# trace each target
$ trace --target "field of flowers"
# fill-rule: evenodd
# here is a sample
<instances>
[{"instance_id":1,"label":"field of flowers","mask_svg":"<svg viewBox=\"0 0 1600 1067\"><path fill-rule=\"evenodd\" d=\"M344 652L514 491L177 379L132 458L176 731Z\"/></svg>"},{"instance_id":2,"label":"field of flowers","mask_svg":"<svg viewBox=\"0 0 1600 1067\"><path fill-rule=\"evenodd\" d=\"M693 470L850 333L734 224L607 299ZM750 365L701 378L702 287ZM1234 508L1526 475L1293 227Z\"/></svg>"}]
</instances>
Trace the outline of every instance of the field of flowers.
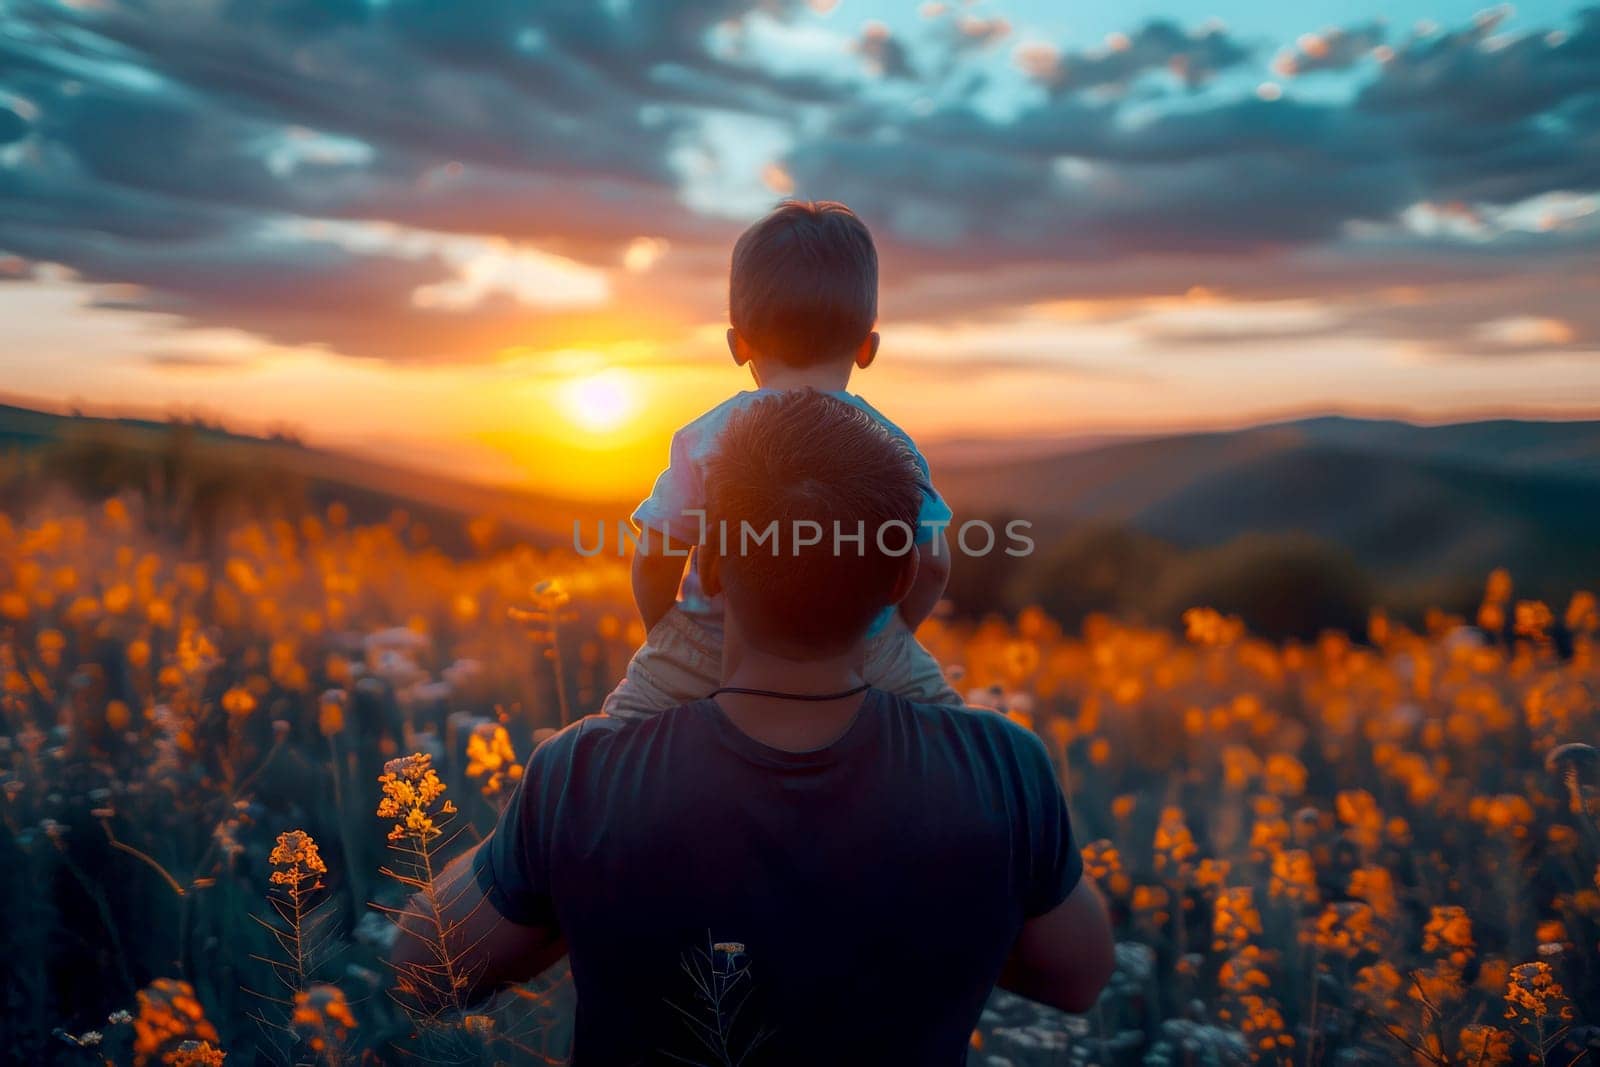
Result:
<instances>
[{"instance_id":1,"label":"field of flowers","mask_svg":"<svg viewBox=\"0 0 1600 1067\"><path fill-rule=\"evenodd\" d=\"M391 996L397 983L449 992L454 964L397 976L384 961L395 911L448 857L482 836L540 734L593 710L641 636L620 562L522 550L448 558L407 517L360 527L337 505L314 517L240 525L204 554L152 535L132 497L0 518L0 898L4 919L0 1047L10 1062L84 1064L562 1062L572 991L559 970L490 1004L414 1019ZM1034 728L1058 756L1089 870L1114 907L1119 973L1091 1015L1069 1019L997 993L972 1040L972 1064L1569 1064L1583 1060L1600 1014L1600 828L1597 817L1595 597L1550 606L1516 601L1508 575L1494 574L1475 620L1435 615L1412 629L1375 614L1366 633L1282 646L1251 638L1236 621L1196 607L1180 635L1097 618L1069 634L1038 612L978 624L930 621L922 637L978 702Z\"/></svg>"}]
</instances>

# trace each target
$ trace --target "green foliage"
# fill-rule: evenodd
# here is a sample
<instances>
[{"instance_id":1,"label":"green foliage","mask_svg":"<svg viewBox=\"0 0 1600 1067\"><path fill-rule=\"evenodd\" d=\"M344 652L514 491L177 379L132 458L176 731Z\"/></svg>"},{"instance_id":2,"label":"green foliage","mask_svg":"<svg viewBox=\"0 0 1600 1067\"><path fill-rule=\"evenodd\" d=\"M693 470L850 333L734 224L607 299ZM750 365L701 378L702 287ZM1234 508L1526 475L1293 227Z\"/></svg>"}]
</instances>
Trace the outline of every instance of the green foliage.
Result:
<instances>
[{"instance_id":1,"label":"green foliage","mask_svg":"<svg viewBox=\"0 0 1600 1067\"><path fill-rule=\"evenodd\" d=\"M1014 577L1007 591L1007 602L1015 609L1034 602L1064 626L1077 627L1087 615L1098 613L1138 618L1150 609L1152 594L1165 573L1181 556L1170 544L1120 524L1090 523L1078 527L1040 552L1023 573Z\"/></svg>"},{"instance_id":2,"label":"green foliage","mask_svg":"<svg viewBox=\"0 0 1600 1067\"><path fill-rule=\"evenodd\" d=\"M1144 601L1152 620L1176 626L1187 608L1202 604L1239 617L1252 631L1273 638L1309 638L1326 629L1360 634L1379 597L1370 578L1349 554L1328 543L1302 535L1248 535L1217 547L1189 554L1163 572Z\"/></svg>"}]
</instances>

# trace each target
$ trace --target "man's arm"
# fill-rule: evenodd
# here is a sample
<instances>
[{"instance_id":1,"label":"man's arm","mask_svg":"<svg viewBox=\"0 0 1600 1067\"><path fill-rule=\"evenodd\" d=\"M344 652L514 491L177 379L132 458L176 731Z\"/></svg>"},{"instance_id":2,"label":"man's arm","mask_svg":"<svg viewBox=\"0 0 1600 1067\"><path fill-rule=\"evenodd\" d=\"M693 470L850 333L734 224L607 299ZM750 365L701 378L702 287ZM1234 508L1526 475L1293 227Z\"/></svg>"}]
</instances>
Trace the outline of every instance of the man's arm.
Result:
<instances>
[{"instance_id":1,"label":"man's arm","mask_svg":"<svg viewBox=\"0 0 1600 1067\"><path fill-rule=\"evenodd\" d=\"M918 569L911 588L898 607L899 613L909 629L914 631L933 611L944 593L950 573L950 553L944 528L939 528L930 542L918 545Z\"/></svg>"},{"instance_id":2,"label":"man's arm","mask_svg":"<svg viewBox=\"0 0 1600 1067\"><path fill-rule=\"evenodd\" d=\"M688 547L657 530L647 530L636 549L632 565L632 586L635 602L647 631L663 618L675 603L687 558Z\"/></svg>"},{"instance_id":3,"label":"man's arm","mask_svg":"<svg viewBox=\"0 0 1600 1067\"><path fill-rule=\"evenodd\" d=\"M431 1015L476 1002L507 985L524 982L540 974L567 952L559 930L516 924L500 915L481 890L474 875L474 858L482 843L450 863L436 879L434 894L438 910L420 893L409 899L389 958L397 974L396 996L412 1012ZM449 973L467 982L462 992L450 994L450 980L442 965L442 957L451 961Z\"/></svg>"},{"instance_id":4,"label":"man's arm","mask_svg":"<svg viewBox=\"0 0 1600 1067\"><path fill-rule=\"evenodd\" d=\"M1090 1010L1115 967L1114 943L1104 902L1091 882L1083 878L1064 900L1050 911L1026 921L1015 942L1000 979L1000 987L1024 997L1075 1014Z\"/></svg>"}]
</instances>

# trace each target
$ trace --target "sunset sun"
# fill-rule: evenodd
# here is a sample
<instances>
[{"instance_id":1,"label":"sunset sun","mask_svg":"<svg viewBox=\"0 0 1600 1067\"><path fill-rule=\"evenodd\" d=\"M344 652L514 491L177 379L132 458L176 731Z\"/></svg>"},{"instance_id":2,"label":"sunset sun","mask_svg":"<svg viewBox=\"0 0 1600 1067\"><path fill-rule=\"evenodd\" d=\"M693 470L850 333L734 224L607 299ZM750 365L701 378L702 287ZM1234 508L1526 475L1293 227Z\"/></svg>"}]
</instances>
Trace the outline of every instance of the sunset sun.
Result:
<instances>
[{"instance_id":1,"label":"sunset sun","mask_svg":"<svg viewBox=\"0 0 1600 1067\"><path fill-rule=\"evenodd\" d=\"M563 387L563 407L570 419L584 429L595 432L611 430L621 425L634 411L636 404L632 383L619 371L608 371L573 379Z\"/></svg>"}]
</instances>

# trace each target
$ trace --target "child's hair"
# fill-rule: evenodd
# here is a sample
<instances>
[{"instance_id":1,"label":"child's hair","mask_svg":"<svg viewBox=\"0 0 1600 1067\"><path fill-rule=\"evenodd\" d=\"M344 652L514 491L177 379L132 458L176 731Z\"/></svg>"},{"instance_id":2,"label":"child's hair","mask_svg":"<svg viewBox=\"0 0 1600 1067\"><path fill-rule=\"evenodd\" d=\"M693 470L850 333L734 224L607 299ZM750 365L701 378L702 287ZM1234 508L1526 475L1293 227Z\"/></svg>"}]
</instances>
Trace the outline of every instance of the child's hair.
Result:
<instances>
[{"instance_id":1,"label":"child's hair","mask_svg":"<svg viewBox=\"0 0 1600 1067\"><path fill-rule=\"evenodd\" d=\"M752 403L731 416L706 467L708 533L701 551L716 553L727 600L752 643L772 652L829 655L849 647L891 600L895 585L906 567L921 502L920 473L910 448L859 408L833 396L807 389L785 391ZM820 544L797 548L796 523L810 520L822 528ZM776 521L777 544L742 540L744 528L759 534ZM861 542L845 539L862 530Z\"/></svg>"},{"instance_id":2,"label":"child's hair","mask_svg":"<svg viewBox=\"0 0 1600 1067\"><path fill-rule=\"evenodd\" d=\"M729 301L731 326L760 354L793 366L804 366L836 358L857 347L872 330L877 314L878 265L875 244L865 224L844 204L831 201L789 201L785 201L740 236L732 252Z\"/></svg>"}]
</instances>

